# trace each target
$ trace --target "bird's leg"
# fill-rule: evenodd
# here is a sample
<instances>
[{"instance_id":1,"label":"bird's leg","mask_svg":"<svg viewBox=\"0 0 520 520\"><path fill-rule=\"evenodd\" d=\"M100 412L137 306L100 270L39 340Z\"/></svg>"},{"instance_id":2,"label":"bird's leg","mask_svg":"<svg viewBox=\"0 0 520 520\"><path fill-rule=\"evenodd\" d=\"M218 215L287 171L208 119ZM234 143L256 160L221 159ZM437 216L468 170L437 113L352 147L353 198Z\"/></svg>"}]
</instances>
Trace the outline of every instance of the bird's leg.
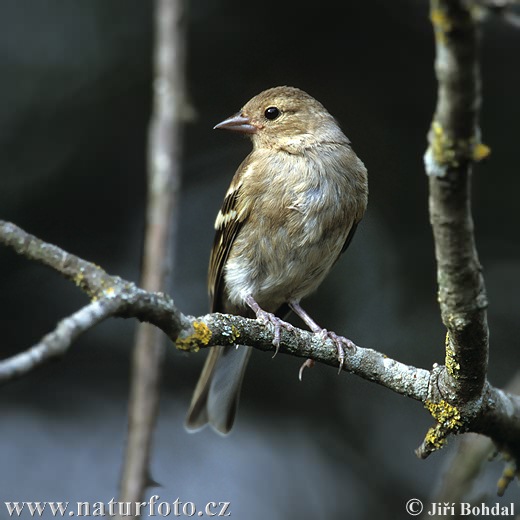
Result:
<instances>
[{"instance_id":1,"label":"bird's leg","mask_svg":"<svg viewBox=\"0 0 520 520\"><path fill-rule=\"evenodd\" d=\"M281 329L283 328L289 331L295 330L291 324L284 321L279 318L272 313L263 310L251 295L246 295L245 301L255 314L258 320L262 321L265 323L270 323L274 329L274 337L272 343L275 347L275 354L272 356L275 357L279 350Z\"/></svg>"},{"instance_id":2,"label":"bird's leg","mask_svg":"<svg viewBox=\"0 0 520 520\"><path fill-rule=\"evenodd\" d=\"M324 339L331 339L336 346L338 355L339 369L338 373L341 372L345 358L345 352L344 347L351 349L355 349L355 344L350 340L335 333L327 330L319 326L307 313L301 306L299 302L294 300L289 302L290 307L306 324L311 330L313 332L320 335ZM303 370L308 367L311 368L314 364L313 360L307 359L300 368L299 374L299 378L301 381Z\"/></svg>"}]
</instances>

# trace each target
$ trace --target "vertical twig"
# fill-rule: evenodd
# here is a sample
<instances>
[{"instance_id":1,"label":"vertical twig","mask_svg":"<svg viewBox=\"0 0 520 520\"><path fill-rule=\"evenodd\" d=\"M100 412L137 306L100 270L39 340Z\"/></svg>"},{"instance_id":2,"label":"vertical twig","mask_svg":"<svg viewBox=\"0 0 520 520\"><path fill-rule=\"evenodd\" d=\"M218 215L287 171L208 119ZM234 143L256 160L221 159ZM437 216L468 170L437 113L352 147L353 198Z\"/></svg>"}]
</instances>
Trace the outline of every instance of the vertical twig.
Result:
<instances>
[{"instance_id":1,"label":"vertical twig","mask_svg":"<svg viewBox=\"0 0 520 520\"><path fill-rule=\"evenodd\" d=\"M174 253L175 219L180 178L180 171L182 108L185 99L184 60L184 33L183 0L156 0L155 9L154 107L149 133L148 195L141 286L148 291L166 291L172 270ZM153 431L155 426L159 399L160 367L164 354L163 333L157 328L147 324L140 324L137 330L133 364L129 411L129 429L121 487L121 501L134 503L140 501L146 487L150 482L149 463Z\"/></svg>"},{"instance_id":2,"label":"vertical twig","mask_svg":"<svg viewBox=\"0 0 520 520\"><path fill-rule=\"evenodd\" d=\"M431 0L431 18L435 32L436 50L435 68L438 81L438 94L437 105L429 136L429 147L425 156L425 164L429 179L430 196L429 200L430 218L433 229L437 264L438 296L443 322L447 329L446 354L446 378L442 382L450 395L468 402L481 396L486 379L488 352L487 300L483 278L475 244L471 206L471 182L472 164L489 154L489 149L481 143L478 122L481 101L478 59L478 29L469 7L461 0Z\"/></svg>"}]
</instances>

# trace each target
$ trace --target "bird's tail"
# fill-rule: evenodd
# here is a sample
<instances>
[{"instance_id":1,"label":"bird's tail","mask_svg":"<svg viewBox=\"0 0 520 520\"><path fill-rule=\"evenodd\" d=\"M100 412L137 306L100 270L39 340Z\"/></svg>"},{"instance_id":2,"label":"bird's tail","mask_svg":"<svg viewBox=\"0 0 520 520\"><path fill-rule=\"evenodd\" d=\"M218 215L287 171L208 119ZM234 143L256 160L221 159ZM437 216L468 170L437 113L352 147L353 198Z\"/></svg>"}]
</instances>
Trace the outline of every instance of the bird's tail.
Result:
<instances>
[{"instance_id":1,"label":"bird's tail","mask_svg":"<svg viewBox=\"0 0 520 520\"><path fill-rule=\"evenodd\" d=\"M238 404L241 387L244 375L252 348L244 346L217 346L211 348L207 358L202 372L194 392L186 420L186 428L190 431L195 431L202 428L209 423L218 433L225 434L229 433L233 424Z\"/></svg>"}]
</instances>

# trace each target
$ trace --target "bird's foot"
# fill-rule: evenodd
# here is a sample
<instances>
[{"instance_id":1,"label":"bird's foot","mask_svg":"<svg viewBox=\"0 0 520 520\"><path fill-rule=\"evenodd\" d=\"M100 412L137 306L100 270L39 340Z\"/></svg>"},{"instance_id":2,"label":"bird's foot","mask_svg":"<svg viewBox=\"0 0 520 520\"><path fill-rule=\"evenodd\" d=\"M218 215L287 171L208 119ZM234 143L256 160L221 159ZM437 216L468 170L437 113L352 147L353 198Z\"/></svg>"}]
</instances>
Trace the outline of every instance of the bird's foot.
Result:
<instances>
[{"instance_id":1,"label":"bird's foot","mask_svg":"<svg viewBox=\"0 0 520 520\"><path fill-rule=\"evenodd\" d=\"M330 339L335 344L338 353L339 369L338 374L340 373L343 367L346 355L345 352L345 348L353 350L355 348L355 344L350 340L335 333L322 328L310 317L297 300L289 301L290 308L307 324L311 331L319 335L322 340ZM312 368L314 365L314 361L308 358L302 365L299 372L299 378L301 381L304 368Z\"/></svg>"},{"instance_id":2,"label":"bird's foot","mask_svg":"<svg viewBox=\"0 0 520 520\"><path fill-rule=\"evenodd\" d=\"M333 332L322 329L318 334L324 339L330 339L335 345L337 349L338 359L339 363L339 367L338 374L340 373L343 367L346 355L345 350L346 349L353 351L355 350L356 346L350 339L340 336Z\"/></svg>"},{"instance_id":3,"label":"bird's foot","mask_svg":"<svg viewBox=\"0 0 520 520\"><path fill-rule=\"evenodd\" d=\"M281 330L284 329L291 332L295 328L290 324L279 318L272 313L261 310L255 314L258 320L266 324L271 324L273 328L273 332L274 336L272 343L275 347L275 352L273 358L277 355L280 345L281 334Z\"/></svg>"},{"instance_id":4,"label":"bird's foot","mask_svg":"<svg viewBox=\"0 0 520 520\"><path fill-rule=\"evenodd\" d=\"M284 329L288 331L294 331L294 326L279 318L275 315L262 309L254 299L250 296L248 296L245 301L255 313L257 319L265 324L272 324L274 337L272 343L275 347L275 351L273 359L279 351L281 335L281 330Z\"/></svg>"},{"instance_id":5,"label":"bird's foot","mask_svg":"<svg viewBox=\"0 0 520 520\"><path fill-rule=\"evenodd\" d=\"M340 373L343 367L346 356L346 349L353 351L357 346L350 340L331 331L324 329L320 330L315 332L322 340L330 339L335 345L337 349L337 354L339 365L338 374ZM305 368L313 368L315 361L309 358L301 365L299 372L299 379L302 380L303 372Z\"/></svg>"}]
</instances>

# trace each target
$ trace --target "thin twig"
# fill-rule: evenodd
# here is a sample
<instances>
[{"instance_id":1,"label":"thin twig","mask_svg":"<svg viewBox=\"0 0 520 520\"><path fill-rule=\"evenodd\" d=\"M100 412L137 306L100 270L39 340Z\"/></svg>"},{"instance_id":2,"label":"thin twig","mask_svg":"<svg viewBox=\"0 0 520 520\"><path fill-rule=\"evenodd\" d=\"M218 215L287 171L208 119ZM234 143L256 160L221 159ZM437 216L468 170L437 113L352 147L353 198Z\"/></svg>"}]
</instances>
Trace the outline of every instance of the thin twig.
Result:
<instances>
[{"instance_id":1,"label":"thin twig","mask_svg":"<svg viewBox=\"0 0 520 520\"><path fill-rule=\"evenodd\" d=\"M178 311L169 297L163 293L145 291L134 284L119 277L110 275L97 265L73 255L54 245L45 242L26 232L12 223L0 221L0 243L12 248L16 253L53 269L74 283L92 299L91 303L70 316L60 321L55 330L43 337L37 344L23 352L0 361L0 382L5 382L25 374L53 357L64 353L80 335L108 317L115 316L126 318L134 318L152 323L158 327L174 341L183 327L189 327L191 322Z\"/></svg>"},{"instance_id":2,"label":"thin twig","mask_svg":"<svg viewBox=\"0 0 520 520\"><path fill-rule=\"evenodd\" d=\"M184 43L183 0L157 0L155 4L155 27L156 31L155 54L154 109L149 132L149 148L147 218L141 284L143 288L152 291L161 291L167 289L173 266L173 250L175 241L177 197L180 183L181 109L184 97ZM159 400L160 367L164 354L164 337L158 329L147 324L140 324L136 334L136 344L133 358L132 381L130 396L128 437L121 486L120 501L136 503L140 501L146 487L150 482L149 459Z\"/></svg>"},{"instance_id":3,"label":"thin twig","mask_svg":"<svg viewBox=\"0 0 520 520\"><path fill-rule=\"evenodd\" d=\"M481 17L485 18L489 15L495 15L501 18L507 23L517 29L520 28L520 15L518 11L520 4L520 0L474 0L475 4L481 8Z\"/></svg>"},{"instance_id":4,"label":"thin twig","mask_svg":"<svg viewBox=\"0 0 520 520\"><path fill-rule=\"evenodd\" d=\"M27 374L41 364L54 357L64 354L79 336L99 323L117 313L121 305L117 300L105 299L92 302L76 312L60 321L53 331L49 333L36 344L29 349L0 362L0 384Z\"/></svg>"}]
</instances>

